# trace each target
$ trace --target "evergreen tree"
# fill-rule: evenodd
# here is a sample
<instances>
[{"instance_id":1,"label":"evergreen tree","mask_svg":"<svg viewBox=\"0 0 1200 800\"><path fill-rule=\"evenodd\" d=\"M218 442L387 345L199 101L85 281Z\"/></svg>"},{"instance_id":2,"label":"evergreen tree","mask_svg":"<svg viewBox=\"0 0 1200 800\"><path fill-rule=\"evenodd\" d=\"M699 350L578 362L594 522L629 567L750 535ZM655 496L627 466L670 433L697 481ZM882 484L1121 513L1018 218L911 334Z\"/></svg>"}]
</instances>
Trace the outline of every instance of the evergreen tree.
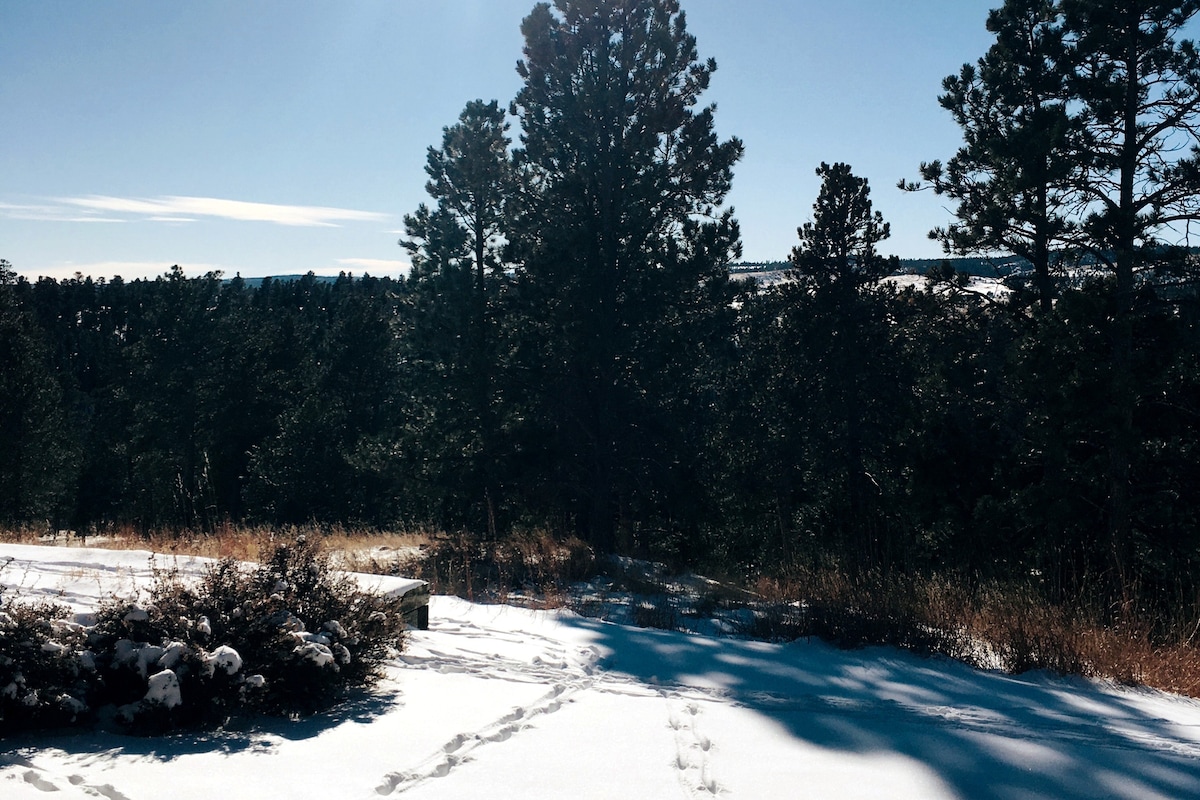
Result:
<instances>
[{"instance_id":1,"label":"evergreen tree","mask_svg":"<svg viewBox=\"0 0 1200 800\"><path fill-rule=\"evenodd\" d=\"M942 101L963 128L965 145L944 169L937 161L921 168L936 190L959 199L958 221L939 235L955 249L1004 249L1026 256L1035 264L1043 313L1052 312L1049 264L1065 247L1108 269L1110 306L1087 293L1061 309L1074 314L1066 328L1053 319L1031 329L1029 335L1058 335L1061 342L1026 342L1026 353L1043 353L1033 360L1039 380L1062 382L1070 377L1098 402L1084 404L1093 417L1075 422L1103 452L1106 469L1097 471L1097 455L1074 446L1040 451L1063 453L1062 468L1043 463L1045 480L1063 487L1075 480L1103 483L1102 515L1091 528L1106 531L1102 548L1071 548L1090 562L1097 549L1107 552L1109 585L1125 593L1134 583L1141 533L1134 528L1144 490L1133 467L1138 460L1140 415L1148 400L1142 365L1152 360L1136 346L1140 326L1156 293L1139 275L1185 263L1172 247L1200 215L1200 57L1181 31L1200 9L1200 2L1076 0L1009 0L988 19L998 40L981 61L947 80ZM1029 396L1057 405L1064 396L1076 396L1072 387L1028 386ZM1094 337L1076 327L1089 324L1108 341L1108 358L1095 359ZM1058 435L1050 425L1030 432L1047 444ZM1088 350L1044 355L1043 347L1068 348L1073 344ZM1031 419L1041 419L1046 410L1032 409ZM1045 507L1047 525L1054 509Z\"/></svg>"},{"instance_id":2,"label":"evergreen tree","mask_svg":"<svg viewBox=\"0 0 1200 800\"><path fill-rule=\"evenodd\" d=\"M898 265L897 259L880 257L875 246L890 236L890 225L883 221L882 214L873 210L867 179L854 176L849 165L842 163L831 165L823 162L815 172L823 181L813 211L813 220L796 229L801 242L791 253L791 264L796 271L810 279L819 288L834 288L838 291L853 295L894 271Z\"/></svg>"},{"instance_id":3,"label":"evergreen tree","mask_svg":"<svg viewBox=\"0 0 1200 800\"><path fill-rule=\"evenodd\" d=\"M498 306L503 277L498 249L503 236L504 204L511 187L506 115L497 103L478 100L467 103L456 124L444 129L441 149L429 148L426 169L430 179L425 188L437 205L433 211L424 205L404 219L408 238L400 242L412 254L413 268L406 286L406 312L401 321L414 408L410 415L421 422L408 438L406 450L424 467L420 471L441 508L442 524L454 526L468 521L461 513L446 517L454 497L471 498L484 513L469 522L485 526L493 539L497 533L496 506L500 483L498 402L499 346Z\"/></svg>"},{"instance_id":4,"label":"evergreen tree","mask_svg":"<svg viewBox=\"0 0 1200 800\"><path fill-rule=\"evenodd\" d=\"M52 369L44 335L18 296L16 275L7 261L0 259L0 520L11 522L37 521L56 524L66 520L73 501L77 459L75 444L67 428L61 387Z\"/></svg>"},{"instance_id":5,"label":"evergreen tree","mask_svg":"<svg viewBox=\"0 0 1200 800\"><path fill-rule=\"evenodd\" d=\"M215 428L212 399L217 377L214 364L216 324L213 318L217 305L219 274L211 273L201 279L189 280L178 266L153 282L139 281L132 288L146 293L131 323L133 328L129 356L132 374L124 387L131 402L129 438L131 487L135 520L147 530L160 525L199 530L210 530L218 516L214 503L210 443Z\"/></svg>"},{"instance_id":6,"label":"evergreen tree","mask_svg":"<svg viewBox=\"0 0 1200 800\"><path fill-rule=\"evenodd\" d=\"M714 60L701 61L676 0L559 0L537 5L521 25L526 47L517 71L525 82L513 105L523 135L514 155L519 187L511 207L508 251L516 269L520 330L518 388L524 392L523 452L528 456L530 501L569 520L602 551L637 544L633 518L658 518L659 529L678 529L673 517L685 507L677 491L692 459L684 453L682 398L693 386L702 351L730 298L726 265L739 251L737 228L729 212L718 213L743 145L736 139L718 142L713 125L713 107L696 108L716 66Z\"/></svg>"},{"instance_id":7,"label":"evergreen tree","mask_svg":"<svg viewBox=\"0 0 1200 800\"><path fill-rule=\"evenodd\" d=\"M888 466L902 478L905 525L910 535L909 545L920 562L938 569L991 578L1023 579L1046 564L1026 560L1037 547L1050 552L1054 547L1040 531L1012 524L1012 496L1019 484L1013 473L1029 470L1029 453L1016 442L1024 424L1040 411L1014 401L1023 387L1010 365L1014 340L1031 327L1025 303L998 303L984 295L968 291L947 291L945 286L922 291L906 290L891 305L890 316L898 346L890 356L906 374L908 404L894 419L898 438Z\"/></svg>"},{"instance_id":8,"label":"evergreen tree","mask_svg":"<svg viewBox=\"0 0 1200 800\"><path fill-rule=\"evenodd\" d=\"M252 449L249 462L248 504L255 516L273 522L389 522L395 507L384 491L375 447L392 424L397 361L391 324L395 309L391 282L364 279L354 280L343 274L332 283L318 281L311 272L296 282L273 282L267 302L284 320L279 356L285 365L278 376L289 398L273 421L273 430Z\"/></svg>"},{"instance_id":9,"label":"evergreen tree","mask_svg":"<svg viewBox=\"0 0 1200 800\"><path fill-rule=\"evenodd\" d=\"M48 341L59 383L63 386L66 425L72 439L77 442L78 481L68 524L81 531L96 523L118 519L128 492L130 404L128 386L131 371L126 344L129 338L129 287L120 279L95 281L79 275L60 282L47 278L40 279L29 292L28 303Z\"/></svg>"},{"instance_id":10,"label":"evergreen tree","mask_svg":"<svg viewBox=\"0 0 1200 800\"><path fill-rule=\"evenodd\" d=\"M210 342L212 370L208 418L211 428L205 435L214 503L221 517L237 521L262 515L247 506L247 490L252 452L276 431L278 418L292 402L300 388L288 374L302 354L293 350L294 343L282 339L279 309L257 302L259 290L251 290L239 276L222 286L213 311L213 330Z\"/></svg>"},{"instance_id":11,"label":"evergreen tree","mask_svg":"<svg viewBox=\"0 0 1200 800\"><path fill-rule=\"evenodd\" d=\"M1200 217L1200 55L1190 40L1179 39L1182 29L1200 10L1200 2L1156 2L1136 0L1115 4L1098 0L1061 0L1070 63L1073 69L1067 85L1086 137L1086 150L1076 153L1073 178L1079 198L1086 210L1081 241L1096 259L1110 268L1113 279L1114 305L1110 330L1111 347L1106 524L1115 573L1124 591L1131 583L1133 495L1131 470L1137 445L1136 422L1139 392L1135 374L1135 277L1146 268L1163 264L1164 240Z\"/></svg>"},{"instance_id":12,"label":"evergreen tree","mask_svg":"<svg viewBox=\"0 0 1200 800\"><path fill-rule=\"evenodd\" d=\"M1073 160L1069 149L1079 145L1079 131L1067 108L1066 63L1060 12L1053 0L1009 0L989 14L987 27L997 38L985 56L945 79L939 101L963 131L964 146L945 164L938 160L920 165L921 176L935 192L957 200L956 221L929 234L943 243L948 252L971 253L1005 251L1021 256L1032 264L1038 298L1043 310L1048 310L1055 294L1052 273L1058 251L1072 227L1067 217L1073 197L1070 181ZM901 188L917 191L923 185L901 181Z\"/></svg>"},{"instance_id":13,"label":"evergreen tree","mask_svg":"<svg viewBox=\"0 0 1200 800\"><path fill-rule=\"evenodd\" d=\"M842 553L864 564L877 563L895 556L885 496L890 492L888 447L894 432L889 423L904 405L898 390L907 383L888 372L900 363L893 348L887 310L891 291L878 281L896 269L897 260L880 256L875 246L890 235L890 227L872 206L867 179L855 176L847 164L821 164L816 173L823 179L811 221L798 228L800 242L790 257L797 274L807 279L784 288L790 334L803 350L792 379L804 381L807 398L806 442L810 473L817 476L814 507L821 514L818 524L831 534L843 536Z\"/></svg>"},{"instance_id":14,"label":"evergreen tree","mask_svg":"<svg viewBox=\"0 0 1200 800\"><path fill-rule=\"evenodd\" d=\"M429 148L425 170L430 178L425 189L443 211L448 211L469 234L474 264L476 301L475 316L480 321L486 314L486 273L498 269L497 244L503 234L504 204L511 184L511 169L507 153L510 142L505 114L496 101L475 100L467 103L456 124L443 130L442 149ZM419 222L410 217L405 224L417 227L418 232L408 234L422 239ZM418 246L402 242L411 251Z\"/></svg>"},{"instance_id":15,"label":"evergreen tree","mask_svg":"<svg viewBox=\"0 0 1200 800\"><path fill-rule=\"evenodd\" d=\"M720 410L706 430L713 465L706 493L717 499L719 512L708 527L707 556L723 566L788 565L808 548L799 511L812 498L813 472L808 468L806 434L812 423L810 382L807 376L815 361L807 359L807 340L800 328L808 319L810 292L777 286L749 293L741 302L733 340L736 350L728 362L719 394Z\"/></svg>"}]
</instances>

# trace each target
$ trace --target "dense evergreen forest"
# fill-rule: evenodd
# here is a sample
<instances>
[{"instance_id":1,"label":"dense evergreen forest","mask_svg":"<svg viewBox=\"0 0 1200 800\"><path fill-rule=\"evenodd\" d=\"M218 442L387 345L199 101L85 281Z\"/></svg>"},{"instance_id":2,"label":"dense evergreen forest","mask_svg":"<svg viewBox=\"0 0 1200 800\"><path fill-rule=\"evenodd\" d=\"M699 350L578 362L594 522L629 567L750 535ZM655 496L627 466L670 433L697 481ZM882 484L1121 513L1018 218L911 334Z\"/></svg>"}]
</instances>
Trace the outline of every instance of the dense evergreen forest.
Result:
<instances>
[{"instance_id":1,"label":"dense evergreen forest","mask_svg":"<svg viewBox=\"0 0 1200 800\"><path fill-rule=\"evenodd\" d=\"M1002 298L974 294L963 277L934 265L930 290L899 290L879 280L897 265L877 252L890 227L872 208L868 183L845 164L820 164L821 190L789 261L793 280L765 289L729 277L740 254L738 223L723 205L743 143L716 137L713 109L700 102L717 64L702 59L675 0L564 0L536 6L523 23L522 88L510 105L472 100L427 155L429 201L405 218L412 272L405 279L267 280L258 285L171 272L155 280L20 280L6 263L0 268L0 521L88 531L110 525L207 531L227 522L425 526L494 540L528 528L581 536L595 548L768 572L803 563L1031 580L1055 598L1082 590L1165 605L1196 597L1200 580L1200 270L1175 235L1200 216L1200 55L1178 35L1200 3L1009 0L987 20L996 46L944 82L941 102L963 130L963 148L903 187L941 193L956 203L955 222L933 233L952 254L1017 256L1027 264Z\"/></svg>"}]
</instances>

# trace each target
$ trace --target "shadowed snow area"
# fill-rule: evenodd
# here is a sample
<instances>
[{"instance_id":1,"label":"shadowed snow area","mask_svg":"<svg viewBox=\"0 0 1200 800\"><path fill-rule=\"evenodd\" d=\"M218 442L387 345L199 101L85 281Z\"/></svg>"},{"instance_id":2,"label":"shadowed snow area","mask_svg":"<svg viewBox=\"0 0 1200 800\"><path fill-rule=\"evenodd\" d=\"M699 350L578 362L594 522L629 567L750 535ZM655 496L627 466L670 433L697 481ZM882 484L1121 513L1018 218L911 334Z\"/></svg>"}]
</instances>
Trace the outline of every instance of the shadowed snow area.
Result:
<instances>
[{"instance_id":1,"label":"shadowed snow area","mask_svg":"<svg viewBox=\"0 0 1200 800\"><path fill-rule=\"evenodd\" d=\"M632 628L558 612L540 612L434 597L429 631L412 632L407 650L393 661L376 693L331 713L293 723L267 719L243 729L144 740L102 732L5 740L0 762L0 797L9 798L61 797L156 798L262 797L523 798L920 798L1175 798L1200 796L1200 703L1170 695L1039 675L1012 676L974 671L950 661L921 659L886 647L843 652L817 642L779 644ZM26 552L0 572L0 583L49 590L54 582L79 612L98 597L89 551L48 549L44 555ZM132 586L148 556L99 555L98 569L118 572ZM40 570L68 552L74 568ZM0 544L0 566L13 553Z\"/></svg>"}]
</instances>

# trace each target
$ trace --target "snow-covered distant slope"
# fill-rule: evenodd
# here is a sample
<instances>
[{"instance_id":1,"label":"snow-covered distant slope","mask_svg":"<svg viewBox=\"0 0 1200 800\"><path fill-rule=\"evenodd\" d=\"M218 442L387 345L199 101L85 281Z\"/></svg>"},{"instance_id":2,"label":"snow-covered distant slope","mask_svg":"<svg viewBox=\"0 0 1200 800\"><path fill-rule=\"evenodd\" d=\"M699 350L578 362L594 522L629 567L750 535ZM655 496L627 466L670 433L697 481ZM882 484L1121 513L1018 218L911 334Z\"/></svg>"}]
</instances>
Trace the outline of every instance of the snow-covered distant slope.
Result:
<instances>
[{"instance_id":1,"label":"snow-covered distant slope","mask_svg":"<svg viewBox=\"0 0 1200 800\"><path fill-rule=\"evenodd\" d=\"M1016 676L977 672L944 660L925 660L883 647L845 653L816 642L775 644L633 628L583 618L566 611L538 612L434 597L430 631L413 632L407 651L392 663L378 693L336 713L292 723L267 719L252 729L144 740L101 733L6 740L0 760L0 796L7 799L55 797L162 798L435 798L750 798L1200 798L1200 703L1174 696L1038 675ZM88 569L77 557L78 569L55 578L71 586L72 602L82 606ZM130 569L147 563L145 553L130 556ZM0 581L11 585L14 576L3 570ZM26 582L38 570L24 568Z\"/></svg>"},{"instance_id":2,"label":"snow-covered distant slope","mask_svg":"<svg viewBox=\"0 0 1200 800\"><path fill-rule=\"evenodd\" d=\"M937 284L924 274L899 273L881 279L881 283L889 284L900 290L912 288L920 292L929 289L943 293L950 290L945 284ZM993 277L969 276L958 290L994 298L1001 298L1011 293L1001 278ZM794 280L792 274L786 270L765 270L763 271L740 271L733 275L734 280L753 282L762 291Z\"/></svg>"}]
</instances>

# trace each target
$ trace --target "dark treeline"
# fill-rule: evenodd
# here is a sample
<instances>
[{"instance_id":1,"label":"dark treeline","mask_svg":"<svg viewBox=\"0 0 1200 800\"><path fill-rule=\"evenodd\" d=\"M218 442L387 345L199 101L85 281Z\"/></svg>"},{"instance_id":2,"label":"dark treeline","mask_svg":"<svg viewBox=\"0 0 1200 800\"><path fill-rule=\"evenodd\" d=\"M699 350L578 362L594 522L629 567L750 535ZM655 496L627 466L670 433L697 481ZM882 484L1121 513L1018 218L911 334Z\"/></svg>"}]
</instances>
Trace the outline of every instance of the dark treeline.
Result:
<instances>
[{"instance_id":1,"label":"dark treeline","mask_svg":"<svg viewBox=\"0 0 1200 800\"><path fill-rule=\"evenodd\" d=\"M729 278L740 251L738 224L722 204L743 144L715 136L714 109L698 103L717 65L701 59L674 0L561 1L536 7L524 23L523 87L511 105L472 100L427 157L429 201L404 219L413 270L404 280L302 278L254 286L173 272L154 281L25 280L0 272L0 519L82 529L113 524L206 531L226 522L424 525L490 539L533 528L582 537L595 547L752 571L827 564L855 571L900 569L1036 582L1054 599L1085 592L1170 606L1200 590L1200 307L1193 256L1164 246L1158 234L1199 215L1200 165L1178 146L1197 120L1198 55L1173 36L1195 12L1194 4L1130 3L1010 1L988 19L998 45L945 83L942 102L964 129L964 148L949 161L922 165L925 184L959 202L956 224L933 233L954 253L1009 253L1032 265L1002 296L972 292L964 276L936 268L931 290L900 290L880 279L897 267L876 250L890 228L871 205L868 183L844 164L820 165L821 191L790 259L793 280L764 290Z\"/></svg>"},{"instance_id":2,"label":"dark treeline","mask_svg":"<svg viewBox=\"0 0 1200 800\"><path fill-rule=\"evenodd\" d=\"M394 334L395 282L369 279L266 281L252 290L237 279L223 284L216 275L188 280L178 269L154 281L13 281L10 270L0 280L0 313L5 334L0 514L8 522L40 520L80 530L109 523L210 530L223 521L304 522L310 520L379 520L395 511L380 501L379 472L363 466L369 437L384 435L397 391Z\"/></svg>"}]
</instances>

